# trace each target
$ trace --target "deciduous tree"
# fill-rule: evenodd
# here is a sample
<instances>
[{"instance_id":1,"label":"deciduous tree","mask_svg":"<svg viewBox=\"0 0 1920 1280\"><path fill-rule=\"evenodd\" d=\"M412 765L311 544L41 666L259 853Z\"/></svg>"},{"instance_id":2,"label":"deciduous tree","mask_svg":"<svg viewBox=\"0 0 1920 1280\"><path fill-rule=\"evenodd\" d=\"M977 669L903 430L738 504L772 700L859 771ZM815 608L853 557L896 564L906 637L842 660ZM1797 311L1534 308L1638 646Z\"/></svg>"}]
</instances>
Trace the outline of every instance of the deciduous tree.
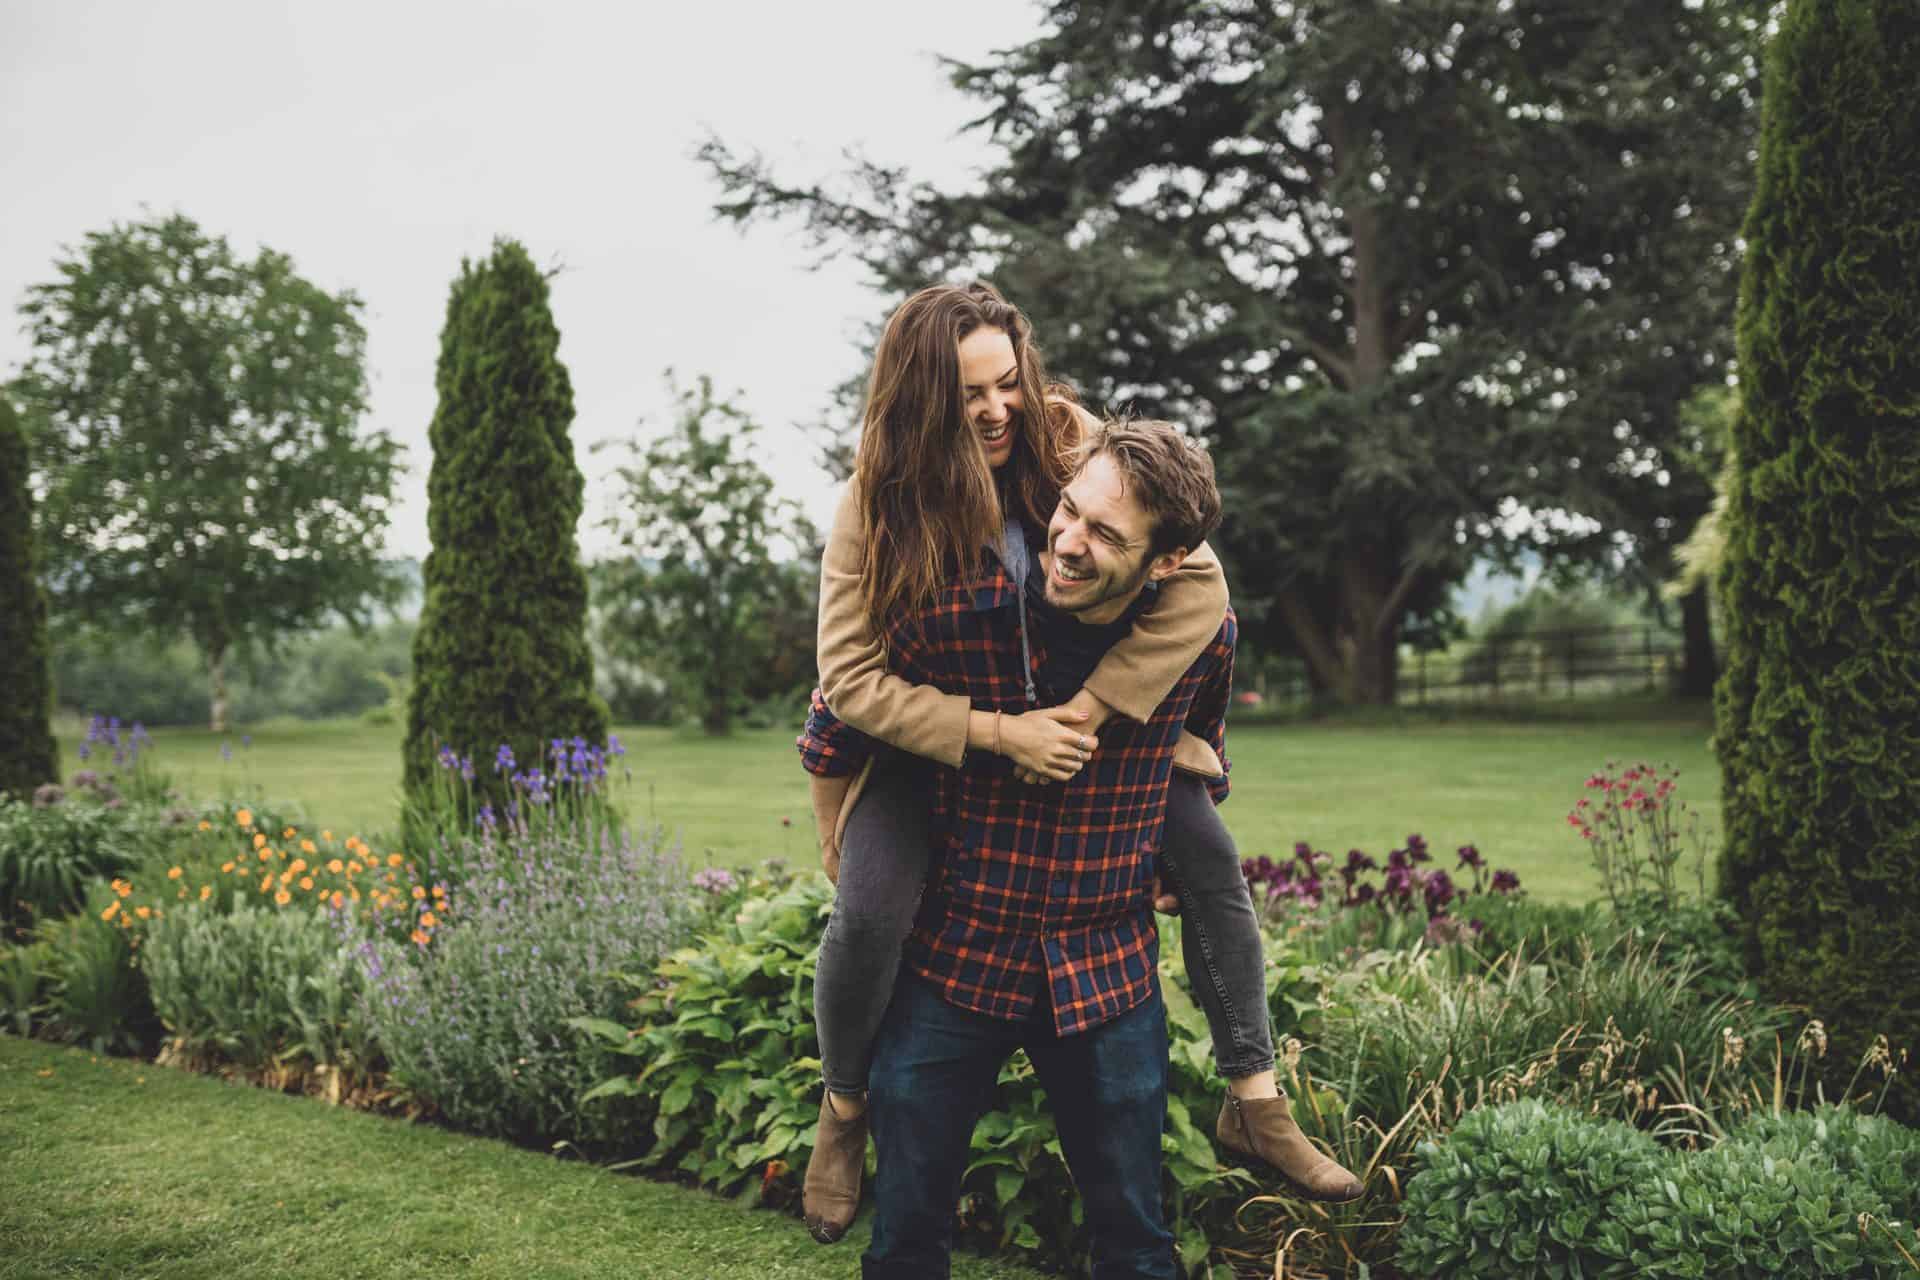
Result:
<instances>
[{"instance_id":1,"label":"deciduous tree","mask_svg":"<svg viewBox=\"0 0 1920 1280\"><path fill-rule=\"evenodd\" d=\"M601 566L607 636L617 638L623 654L672 678L710 733L726 733L734 717L758 698L804 689L813 677L817 536L791 503L774 496L772 478L755 457L759 425L701 377L694 387L676 392L677 414L671 431L643 447L634 446L632 464L618 469L621 491L616 514L607 521L628 555Z\"/></svg>"},{"instance_id":2,"label":"deciduous tree","mask_svg":"<svg viewBox=\"0 0 1920 1280\"><path fill-rule=\"evenodd\" d=\"M955 192L910 183L906 170L864 163L841 183L789 186L716 140L705 149L731 218L797 216L824 250L855 255L892 298L934 278L988 274L1033 315L1052 367L1082 381L1093 400L1187 423L1213 446L1227 501L1221 540L1243 625L1288 639L1319 685L1355 702L1391 700L1402 625L1443 610L1449 587L1477 557L1531 548L1554 558L1597 559L1617 551L1611 531L1580 519L1513 520L1516 511L1579 515L1590 477L1612 472L1640 487L1657 485L1683 400L1726 361L1738 222L1747 195L1759 18L1746 0L1485 3L1481 0L1171 0L1093 5L1058 0L1039 39L952 72L1001 154L977 184Z\"/></svg>"},{"instance_id":3,"label":"deciduous tree","mask_svg":"<svg viewBox=\"0 0 1920 1280\"><path fill-rule=\"evenodd\" d=\"M31 288L22 307L34 346L16 387L25 401L46 493L39 517L49 588L58 620L146 638L191 634L208 664L211 726L225 728L227 662L237 650L266 645L339 616L358 620L396 588L382 551L400 449L386 434L361 428L367 400L361 301L351 291L330 293L296 274L288 256L263 248L249 261L182 214L95 231L55 264L58 279Z\"/></svg>"}]
</instances>

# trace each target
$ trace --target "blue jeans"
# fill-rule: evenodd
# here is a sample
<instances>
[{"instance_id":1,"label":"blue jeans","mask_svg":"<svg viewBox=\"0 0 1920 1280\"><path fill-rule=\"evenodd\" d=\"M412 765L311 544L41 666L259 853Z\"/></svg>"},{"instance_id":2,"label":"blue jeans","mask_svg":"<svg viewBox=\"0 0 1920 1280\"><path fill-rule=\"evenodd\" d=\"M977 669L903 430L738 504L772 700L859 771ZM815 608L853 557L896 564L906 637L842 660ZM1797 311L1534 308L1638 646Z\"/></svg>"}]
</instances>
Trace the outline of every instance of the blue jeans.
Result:
<instances>
[{"instance_id":1,"label":"blue jeans","mask_svg":"<svg viewBox=\"0 0 1920 1280\"><path fill-rule=\"evenodd\" d=\"M1090 1031L1063 1038L1053 1032L1051 1007L1044 999L1033 1017L1017 1022L989 1018L951 1006L923 978L903 972L878 1035L870 1080L868 1116L878 1152L873 1235L861 1264L864 1280L942 1280L948 1276L954 1215L975 1123L993 1104L999 1068L1017 1047L1025 1049L1047 1094L1064 1152L1093 1234L1093 1280L1175 1280L1174 1248L1161 1203L1161 1140L1166 1114L1168 1047L1164 1008L1157 987L1150 1001Z\"/></svg>"}]
</instances>

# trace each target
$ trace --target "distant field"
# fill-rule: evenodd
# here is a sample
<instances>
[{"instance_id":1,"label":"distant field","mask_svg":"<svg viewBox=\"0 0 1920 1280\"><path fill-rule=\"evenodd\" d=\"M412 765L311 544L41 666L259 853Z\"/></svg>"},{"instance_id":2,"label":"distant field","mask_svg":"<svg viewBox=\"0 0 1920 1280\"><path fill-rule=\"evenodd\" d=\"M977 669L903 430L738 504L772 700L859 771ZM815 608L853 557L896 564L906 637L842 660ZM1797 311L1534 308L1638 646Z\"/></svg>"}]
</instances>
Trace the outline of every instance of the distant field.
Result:
<instances>
[{"instance_id":1,"label":"distant field","mask_svg":"<svg viewBox=\"0 0 1920 1280\"><path fill-rule=\"evenodd\" d=\"M1378 858L1418 831L1452 864L1451 850L1472 841L1493 865L1517 871L1526 887L1542 897L1577 901L1598 892L1598 880L1565 820L1586 776L1608 759L1676 765L1681 771L1680 797L1700 812L1709 832L1719 830L1719 775L1708 745L1711 718L1705 707L1623 704L1606 709L1577 709L1580 719L1430 719L1412 716L1229 727L1234 793L1222 811L1244 854L1284 855L1300 839L1339 855L1357 846ZM714 740L692 730L621 727L633 778L616 786L616 795L634 821L659 821L682 840L689 862L740 866L772 855L807 860L814 856L805 779L792 746L793 730L745 730ZM398 809L399 729L340 721L268 724L249 728L253 743L242 749L239 730L230 736L235 760L222 764L219 738L193 728L156 730L158 761L196 796L236 791L296 802L316 824L367 834L391 830ZM70 732L61 740L69 770L79 766Z\"/></svg>"}]
</instances>

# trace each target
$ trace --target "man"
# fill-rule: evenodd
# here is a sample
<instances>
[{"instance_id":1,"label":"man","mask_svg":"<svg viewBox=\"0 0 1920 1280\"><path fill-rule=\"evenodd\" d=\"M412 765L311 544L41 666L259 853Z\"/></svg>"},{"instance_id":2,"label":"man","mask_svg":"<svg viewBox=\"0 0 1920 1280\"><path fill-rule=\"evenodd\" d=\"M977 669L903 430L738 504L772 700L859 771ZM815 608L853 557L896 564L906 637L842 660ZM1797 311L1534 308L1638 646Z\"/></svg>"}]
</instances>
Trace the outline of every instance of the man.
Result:
<instances>
[{"instance_id":1,"label":"man","mask_svg":"<svg viewBox=\"0 0 1920 1280\"><path fill-rule=\"evenodd\" d=\"M1168 1069L1165 1019L1156 977L1157 937L1152 920L1156 855L1177 743L1189 729L1222 754L1236 624L1230 611L1214 640L1146 723L1112 722L1102 730L1098 753L1064 786L1028 786L1000 755L971 756L959 770L939 770L932 810L934 845L941 851L875 1053L868 1106L879 1155L875 1227L862 1275L922 1279L947 1275L952 1215L974 1125L991 1102L999 1067L1015 1048L1025 1048L1047 1093L1092 1233L1095 1280L1176 1275L1160 1199L1160 1146ZM1210 459L1166 423L1104 425L1090 434L1081 470L1065 489L1027 581L1016 580L1002 562L939 593L934 605L898 620L888 631L889 663L902 678L967 695L978 710L1024 711L1028 675L1068 693L1149 602L1151 585L1171 574L1219 520ZM841 776L862 764L871 745L816 700L802 745L803 762L816 775Z\"/></svg>"}]
</instances>

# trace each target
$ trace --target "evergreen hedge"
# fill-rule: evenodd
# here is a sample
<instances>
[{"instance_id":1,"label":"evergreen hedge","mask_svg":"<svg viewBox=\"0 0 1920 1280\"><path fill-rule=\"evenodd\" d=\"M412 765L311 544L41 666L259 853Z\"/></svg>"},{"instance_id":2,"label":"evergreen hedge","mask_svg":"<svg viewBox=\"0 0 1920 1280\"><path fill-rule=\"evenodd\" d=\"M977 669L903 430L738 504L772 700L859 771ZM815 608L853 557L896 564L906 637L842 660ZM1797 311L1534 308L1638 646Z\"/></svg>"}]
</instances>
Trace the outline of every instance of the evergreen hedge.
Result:
<instances>
[{"instance_id":1,"label":"evergreen hedge","mask_svg":"<svg viewBox=\"0 0 1920 1280\"><path fill-rule=\"evenodd\" d=\"M430 433L429 524L432 548L423 568L424 603L413 651L403 778L410 802L420 799L431 781L441 745L474 757L476 788L497 805L506 799L504 781L492 768L494 748L508 743L522 768L547 767L546 739L579 735L599 746L609 730L606 706L593 691L592 659L585 632L589 588L575 541L584 489L569 437L574 408L570 379L560 359L547 282L520 244L498 240L488 261L466 262L451 289L437 370L438 402Z\"/></svg>"},{"instance_id":2,"label":"evergreen hedge","mask_svg":"<svg viewBox=\"0 0 1920 1280\"><path fill-rule=\"evenodd\" d=\"M1715 695L1727 834L1720 883L1747 927L1750 957L1771 993L1810 1006L1833 1034L1828 1077L1843 1083L1876 1032L1920 1054L1920 991L1914 949L1920 941L1920 91L1920 18L1910 0L1792 0L1770 52L1758 185L1745 233L1749 245L1737 323L1743 402L1736 422L1722 588L1728 661ZM1888 1107L1910 1118L1920 1113L1911 1062Z\"/></svg>"},{"instance_id":3,"label":"evergreen hedge","mask_svg":"<svg viewBox=\"0 0 1920 1280\"><path fill-rule=\"evenodd\" d=\"M11 405L0 396L0 794L30 795L36 787L57 778L56 750L50 724L51 692L46 599L39 582L33 536L28 450L24 432Z\"/></svg>"}]
</instances>

